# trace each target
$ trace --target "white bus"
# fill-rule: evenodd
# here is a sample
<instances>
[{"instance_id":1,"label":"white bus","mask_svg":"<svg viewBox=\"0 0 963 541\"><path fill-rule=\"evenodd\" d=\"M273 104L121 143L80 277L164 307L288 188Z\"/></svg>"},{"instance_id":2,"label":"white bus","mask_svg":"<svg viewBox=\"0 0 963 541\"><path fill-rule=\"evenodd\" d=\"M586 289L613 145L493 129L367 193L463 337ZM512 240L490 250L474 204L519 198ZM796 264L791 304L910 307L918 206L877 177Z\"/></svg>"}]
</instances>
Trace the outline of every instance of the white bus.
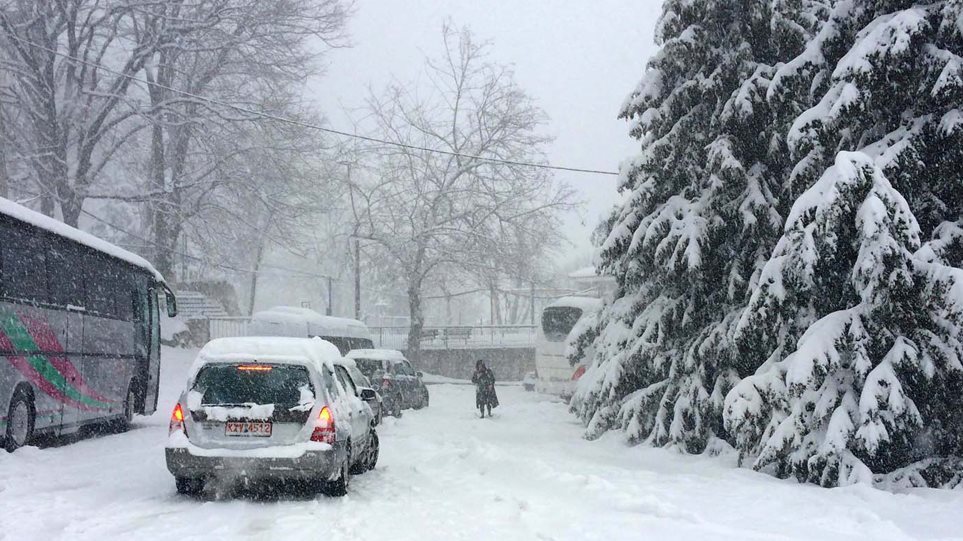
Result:
<instances>
[{"instance_id":1,"label":"white bus","mask_svg":"<svg viewBox=\"0 0 963 541\"><path fill-rule=\"evenodd\" d=\"M354 349L370 349L374 347L369 330L363 322L353 319L325 316L307 308L284 306L278 306L253 314L248 334L256 336L320 337L336 346L343 355Z\"/></svg>"},{"instance_id":2,"label":"white bus","mask_svg":"<svg viewBox=\"0 0 963 541\"><path fill-rule=\"evenodd\" d=\"M160 311L158 295L165 296L169 316L175 315L174 297L161 276L147 261L100 239L0 197L0 439L9 451L30 443L36 435L66 435L88 425L111 422L126 427L133 414L150 414L156 410L160 363Z\"/></svg>"},{"instance_id":3,"label":"white bus","mask_svg":"<svg viewBox=\"0 0 963 541\"><path fill-rule=\"evenodd\" d=\"M574 390L575 382L584 370L584 363L589 359L584 359L574 367L567 357L571 339L602 309L603 302L601 298L591 297L571 296L558 299L543 309L541 316L541 323L537 330L536 347L536 368L537 374L536 391L556 395L566 399L570 398Z\"/></svg>"}]
</instances>

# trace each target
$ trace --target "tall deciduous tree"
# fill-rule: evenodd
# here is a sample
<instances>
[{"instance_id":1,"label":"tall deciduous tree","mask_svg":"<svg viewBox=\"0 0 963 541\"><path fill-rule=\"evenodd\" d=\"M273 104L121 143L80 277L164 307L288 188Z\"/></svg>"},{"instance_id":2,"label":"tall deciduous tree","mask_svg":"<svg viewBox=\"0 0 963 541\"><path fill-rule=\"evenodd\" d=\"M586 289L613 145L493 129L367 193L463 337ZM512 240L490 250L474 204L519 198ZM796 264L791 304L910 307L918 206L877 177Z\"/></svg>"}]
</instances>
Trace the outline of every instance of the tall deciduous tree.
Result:
<instances>
[{"instance_id":1,"label":"tall deciduous tree","mask_svg":"<svg viewBox=\"0 0 963 541\"><path fill-rule=\"evenodd\" d=\"M407 353L417 359L424 320L423 297L432 277L442 272L465 272L500 266L499 258L519 236L529 239L533 258L544 252L559 236L547 224L557 223L557 212L572 205L570 190L555 184L547 172L516 162L541 162L547 138L538 133L546 117L514 80L511 69L488 62L486 46L476 42L468 30L457 31L447 26L443 29L444 51L440 58L427 60L427 89L416 93L400 83L369 99L369 118L379 134L385 134L390 141L408 147L386 146L379 149L372 179L356 175L351 187L357 224L356 234L375 244L402 276L406 287L411 319ZM441 154L427 149L443 150L451 154Z\"/></svg>"},{"instance_id":2,"label":"tall deciduous tree","mask_svg":"<svg viewBox=\"0 0 963 541\"><path fill-rule=\"evenodd\" d=\"M76 226L88 193L124 146L145 124L133 121L142 112L137 104L128 100L128 91L137 75L155 52L175 38L176 32L164 18L156 17L147 25L137 25L138 14L162 12L165 3L140 0L109 2L93 0L8 0L0 4L0 44L5 50L0 67L14 80L6 89L24 114L24 122L16 137L5 139L32 165L43 212L53 215L58 206L65 222Z\"/></svg>"}]
</instances>

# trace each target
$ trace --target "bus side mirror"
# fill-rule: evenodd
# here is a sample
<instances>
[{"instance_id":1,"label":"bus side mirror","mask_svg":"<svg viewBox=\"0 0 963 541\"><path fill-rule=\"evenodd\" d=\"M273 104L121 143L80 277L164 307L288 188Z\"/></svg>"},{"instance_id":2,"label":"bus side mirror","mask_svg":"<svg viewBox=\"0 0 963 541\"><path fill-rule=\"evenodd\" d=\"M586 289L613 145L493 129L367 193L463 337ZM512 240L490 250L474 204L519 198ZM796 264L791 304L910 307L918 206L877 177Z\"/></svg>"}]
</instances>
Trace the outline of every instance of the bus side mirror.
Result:
<instances>
[{"instance_id":1,"label":"bus side mirror","mask_svg":"<svg viewBox=\"0 0 963 541\"><path fill-rule=\"evenodd\" d=\"M177 315L177 307L176 298L171 290L165 285L164 287L166 303L166 307L168 316L172 318Z\"/></svg>"}]
</instances>

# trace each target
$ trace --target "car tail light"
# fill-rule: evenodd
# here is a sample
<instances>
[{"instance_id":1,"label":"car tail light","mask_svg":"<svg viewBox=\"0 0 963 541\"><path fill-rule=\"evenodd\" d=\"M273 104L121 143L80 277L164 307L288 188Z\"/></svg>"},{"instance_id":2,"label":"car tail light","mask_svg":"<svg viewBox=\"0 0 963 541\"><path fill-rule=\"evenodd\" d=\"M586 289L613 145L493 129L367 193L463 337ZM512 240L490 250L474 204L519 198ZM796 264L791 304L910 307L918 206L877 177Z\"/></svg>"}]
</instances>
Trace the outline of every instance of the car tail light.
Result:
<instances>
[{"instance_id":1,"label":"car tail light","mask_svg":"<svg viewBox=\"0 0 963 541\"><path fill-rule=\"evenodd\" d=\"M311 441L334 444L335 440L335 421L329 408L325 405L319 413L316 425L310 438Z\"/></svg>"},{"instance_id":2,"label":"car tail light","mask_svg":"<svg viewBox=\"0 0 963 541\"><path fill-rule=\"evenodd\" d=\"M253 372L264 372L271 371L274 367L267 365L240 365L235 368L240 371Z\"/></svg>"},{"instance_id":3,"label":"car tail light","mask_svg":"<svg viewBox=\"0 0 963 541\"><path fill-rule=\"evenodd\" d=\"M182 407L178 402L175 406L171 416L169 427L169 435L179 430L186 434L186 428L184 420L184 415Z\"/></svg>"},{"instance_id":4,"label":"car tail light","mask_svg":"<svg viewBox=\"0 0 963 541\"><path fill-rule=\"evenodd\" d=\"M391 380L386 377L386 378L383 379L381 384L381 388L386 389L390 388L391 386Z\"/></svg>"}]
</instances>

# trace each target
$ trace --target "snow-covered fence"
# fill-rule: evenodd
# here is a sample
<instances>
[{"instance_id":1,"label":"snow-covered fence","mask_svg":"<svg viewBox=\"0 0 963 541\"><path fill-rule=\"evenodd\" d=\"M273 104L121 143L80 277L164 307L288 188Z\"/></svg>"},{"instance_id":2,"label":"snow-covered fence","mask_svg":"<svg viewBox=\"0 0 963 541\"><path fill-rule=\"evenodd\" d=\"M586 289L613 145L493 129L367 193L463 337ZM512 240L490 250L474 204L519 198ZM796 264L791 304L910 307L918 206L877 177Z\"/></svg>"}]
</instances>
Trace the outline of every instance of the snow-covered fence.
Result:
<instances>
[{"instance_id":1,"label":"snow-covered fence","mask_svg":"<svg viewBox=\"0 0 963 541\"><path fill-rule=\"evenodd\" d=\"M536 327L531 325L488 326L459 326L427 327L422 330L421 345L422 349L457 349L487 347L532 347L535 341ZM376 347L396 349L407 349L409 327L405 326L370 327L371 334Z\"/></svg>"},{"instance_id":2,"label":"snow-covered fence","mask_svg":"<svg viewBox=\"0 0 963 541\"><path fill-rule=\"evenodd\" d=\"M422 330L421 349L454 349L520 347L533 347L535 342L536 327L531 325L514 325L492 326L478 325L480 326L455 326L427 327ZM250 317L221 317L208 319L209 339L250 335ZM405 350L407 346L409 327L405 326L368 327L375 347Z\"/></svg>"},{"instance_id":3,"label":"snow-covered fence","mask_svg":"<svg viewBox=\"0 0 963 541\"><path fill-rule=\"evenodd\" d=\"M208 318L209 334L209 339L229 337L244 336L248 336L251 318L247 317L224 317L220 318Z\"/></svg>"}]
</instances>

